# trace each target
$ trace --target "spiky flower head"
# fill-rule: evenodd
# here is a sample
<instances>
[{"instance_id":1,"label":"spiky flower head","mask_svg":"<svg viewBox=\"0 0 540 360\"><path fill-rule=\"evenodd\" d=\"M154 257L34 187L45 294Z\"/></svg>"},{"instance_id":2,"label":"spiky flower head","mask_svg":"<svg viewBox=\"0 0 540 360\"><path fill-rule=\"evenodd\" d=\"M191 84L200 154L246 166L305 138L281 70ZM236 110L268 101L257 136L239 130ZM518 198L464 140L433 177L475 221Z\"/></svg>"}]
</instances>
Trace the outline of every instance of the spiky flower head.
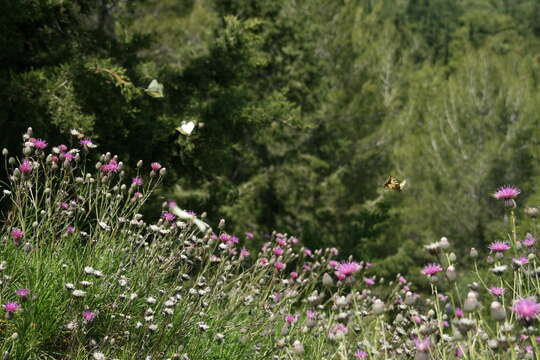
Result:
<instances>
[{"instance_id":1,"label":"spiky flower head","mask_svg":"<svg viewBox=\"0 0 540 360\"><path fill-rule=\"evenodd\" d=\"M421 271L421 273L428 276L432 276L438 273L443 271L443 268L438 264L433 263L425 266Z\"/></svg>"},{"instance_id":2,"label":"spiky flower head","mask_svg":"<svg viewBox=\"0 0 540 360\"><path fill-rule=\"evenodd\" d=\"M361 270L361 265L356 262L353 261L351 262L340 263L336 268L336 272L344 275L347 276L351 275Z\"/></svg>"},{"instance_id":3,"label":"spiky flower head","mask_svg":"<svg viewBox=\"0 0 540 360\"><path fill-rule=\"evenodd\" d=\"M9 313L13 313L19 310L21 306L16 302L9 302L5 304L4 305L4 309Z\"/></svg>"},{"instance_id":4,"label":"spiky flower head","mask_svg":"<svg viewBox=\"0 0 540 360\"><path fill-rule=\"evenodd\" d=\"M532 234L528 233L527 233L524 240L522 241L522 245L526 247L532 247L536 243L536 239Z\"/></svg>"},{"instance_id":5,"label":"spiky flower head","mask_svg":"<svg viewBox=\"0 0 540 360\"><path fill-rule=\"evenodd\" d=\"M510 249L510 245L509 244L505 242L498 241L490 244L489 247L490 250L496 252L504 252Z\"/></svg>"},{"instance_id":6,"label":"spiky flower head","mask_svg":"<svg viewBox=\"0 0 540 360\"><path fill-rule=\"evenodd\" d=\"M514 301L513 307L512 309L520 319L523 319L529 321L536 317L540 312L540 304L536 303L536 298L532 297L527 297L529 298L524 298Z\"/></svg>"},{"instance_id":7,"label":"spiky flower head","mask_svg":"<svg viewBox=\"0 0 540 360\"><path fill-rule=\"evenodd\" d=\"M505 289L500 287L493 287L489 289L489 291L490 293L495 296L500 297L504 295Z\"/></svg>"},{"instance_id":8,"label":"spiky flower head","mask_svg":"<svg viewBox=\"0 0 540 360\"><path fill-rule=\"evenodd\" d=\"M518 196L521 192L520 189L514 186L501 186L493 195L496 199L500 199L505 200L513 199Z\"/></svg>"}]
</instances>

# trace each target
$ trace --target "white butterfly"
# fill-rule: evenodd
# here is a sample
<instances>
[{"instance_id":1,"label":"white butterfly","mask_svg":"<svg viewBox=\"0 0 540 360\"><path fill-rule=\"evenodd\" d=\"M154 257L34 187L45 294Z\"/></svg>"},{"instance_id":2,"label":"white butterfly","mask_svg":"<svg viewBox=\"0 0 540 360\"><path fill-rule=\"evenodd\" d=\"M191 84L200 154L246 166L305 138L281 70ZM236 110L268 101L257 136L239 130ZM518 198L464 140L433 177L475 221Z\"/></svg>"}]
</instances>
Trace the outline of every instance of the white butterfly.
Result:
<instances>
[{"instance_id":1,"label":"white butterfly","mask_svg":"<svg viewBox=\"0 0 540 360\"><path fill-rule=\"evenodd\" d=\"M146 90L144 91L150 96L156 98L162 98L164 97L163 90L163 84L161 84L155 79L153 79Z\"/></svg>"},{"instance_id":2,"label":"white butterfly","mask_svg":"<svg viewBox=\"0 0 540 360\"><path fill-rule=\"evenodd\" d=\"M180 132L182 134L188 136L192 133L195 127L195 123L192 121L188 121L190 122L184 123L181 126L176 128L176 130Z\"/></svg>"},{"instance_id":3,"label":"white butterfly","mask_svg":"<svg viewBox=\"0 0 540 360\"><path fill-rule=\"evenodd\" d=\"M171 212L175 214L179 219L193 222L199 229L201 232L205 233L210 227L208 224L199 219L195 216L181 209L177 206L174 206L170 208Z\"/></svg>"}]
</instances>

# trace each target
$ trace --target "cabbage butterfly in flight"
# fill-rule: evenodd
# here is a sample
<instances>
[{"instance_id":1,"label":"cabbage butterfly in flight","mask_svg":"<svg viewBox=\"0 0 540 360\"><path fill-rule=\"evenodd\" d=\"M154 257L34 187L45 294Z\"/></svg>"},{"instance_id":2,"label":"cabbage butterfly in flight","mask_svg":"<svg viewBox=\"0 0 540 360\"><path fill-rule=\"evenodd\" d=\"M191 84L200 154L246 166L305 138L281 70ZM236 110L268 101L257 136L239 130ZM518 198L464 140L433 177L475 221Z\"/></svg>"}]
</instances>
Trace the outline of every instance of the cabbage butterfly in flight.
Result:
<instances>
[{"instance_id":1,"label":"cabbage butterfly in flight","mask_svg":"<svg viewBox=\"0 0 540 360\"><path fill-rule=\"evenodd\" d=\"M150 96L156 98L162 98L164 97L163 92L163 84L161 84L155 79L153 79L146 90L144 91Z\"/></svg>"},{"instance_id":2,"label":"cabbage butterfly in flight","mask_svg":"<svg viewBox=\"0 0 540 360\"><path fill-rule=\"evenodd\" d=\"M191 134L195 127L195 123L192 121L188 121L190 122L184 123L181 126L176 128L177 131L186 136L192 135Z\"/></svg>"}]
</instances>

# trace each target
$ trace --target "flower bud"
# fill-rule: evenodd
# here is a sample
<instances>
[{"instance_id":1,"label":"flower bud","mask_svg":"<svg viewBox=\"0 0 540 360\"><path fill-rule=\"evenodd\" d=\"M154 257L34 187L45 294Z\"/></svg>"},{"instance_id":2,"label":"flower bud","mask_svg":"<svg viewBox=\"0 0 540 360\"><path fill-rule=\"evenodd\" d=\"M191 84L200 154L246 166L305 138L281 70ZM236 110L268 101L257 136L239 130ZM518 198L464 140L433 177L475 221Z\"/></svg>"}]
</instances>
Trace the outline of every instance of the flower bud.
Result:
<instances>
[{"instance_id":1,"label":"flower bud","mask_svg":"<svg viewBox=\"0 0 540 360\"><path fill-rule=\"evenodd\" d=\"M457 259L457 257L455 253L453 252L451 252L448 257L448 258L451 262L455 262Z\"/></svg>"},{"instance_id":2,"label":"flower bud","mask_svg":"<svg viewBox=\"0 0 540 360\"><path fill-rule=\"evenodd\" d=\"M472 292L469 292L465 301L464 300L463 309L466 312L472 312L476 310L480 305L480 304L477 299L476 293Z\"/></svg>"},{"instance_id":3,"label":"flower bud","mask_svg":"<svg viewBox=\"0 0 540 360\"><path fill-rule=\"evenodd\" d=\"M373 313L376 314L380 314L384 312L385 310L385 305L383 301L379 299L376 299L372 307Z\"/></svg>"},{"instance_id":4,"label":"flower bud","mask_svg":"<svg viewBox=\"0 0 540 360\"><path fill-rule=\"evenodd\" d=\"M296 354L300 355L304 354L304 349L303 345L300 341L296 340L293 343L293 352Z\"/></svg>"},{"instance_id":5,"label":"flower bud","mask_svg":"<svg viewBox=\"0 0 540 360\"><path fill-rule=\"evenodd\" d=\"M537 207L526 207L524 210L525 214L529 217L534 218L538 217L538 216L540 213L540 209Z\"/></svg>"},{"instance_id":6,"label":"flower bud","mask_svg":"<svg viewBox=\"0 0 540 360\"><path fill-rule=\"evenodd\" d=\"M222 218L219 222L218 227L219 229L223 229L225 226L225 220L223 219Z\"/></svg>"},{"instance_id":7,"label":"flower bud","mask_svg":"<svg viewBox=\"0 0 540 360\"><path fill-rule=\"evenodd\" d=\"M332 278L328 273L324 273L323 276L322 280L323 286L328 287L330 287L334 285L334 282Z\"/></svg>"},{"instance_id":8,"label":"flower bud","mask_svg":"<svg viewBox=\"0 0 540 360\"><path fill-rule=\"evenodd\" d=\"M139 160L136 165L137 168L141 168L143 164L143 160Z\"/></svg>"},{"instance_id":9,"label":"flower bud","mask_svg":"<svg viewBox=\"0 0 540 360\"><path fill-rule=\"evenodd\" d=\"M9 153L8 149L4 148L3 147L2 154L4 157L7 157Z\"/></svg>"},{"instance_id":10,"label":"flower bud","mask_svg":"<svg viewBox=\"0 0 540 360\"><path fill-rule=\"evenodd\" d=\"M449 281L455 281L457 277L457 274L454 266L449 266L446 271L446 276Z\"/></svg>"},{"instance_id":11,"label":"flower bud","mask_svg":"<svg viewBox=\"0 0 540 360\"><path fill-rule=\"evenodd\" d=\"M166 173L166 168L164 167L159 170L159 174L160 176L164 176Z\"/></svg>"},{"instance_id":12,"label":"flower bud","mask_svg":"<svg viewBox=\"0 0 540 360\"><path fill-rule=\"evenodd\" d=\"M478 256L478 252L475 248L471 248L470 251L470 257L475 258L479 257Z\"/></svg>"},{"instance_id":13,"label":"flower bud","mask_svg":"<svg viewBox=\"0 0 540 360\"><path fill-rule=\"evenodd\" d=\"M445 250L449 248L450 248L450 244L447 238L446 237L442 237L439 241L439 247Z\"/></svg>"},{"instance_id":14,"label":"flower bud","mask_svg":"<svg viewBox=\"0 0 540 360\"><path fill-rule=\"evenodd\" d=\"M506 312L504 308L499 302L495 301L494 300L491 304L490 309L491 318L495 321L504 321L506 318Z\"/></svg>"}]
</instances>

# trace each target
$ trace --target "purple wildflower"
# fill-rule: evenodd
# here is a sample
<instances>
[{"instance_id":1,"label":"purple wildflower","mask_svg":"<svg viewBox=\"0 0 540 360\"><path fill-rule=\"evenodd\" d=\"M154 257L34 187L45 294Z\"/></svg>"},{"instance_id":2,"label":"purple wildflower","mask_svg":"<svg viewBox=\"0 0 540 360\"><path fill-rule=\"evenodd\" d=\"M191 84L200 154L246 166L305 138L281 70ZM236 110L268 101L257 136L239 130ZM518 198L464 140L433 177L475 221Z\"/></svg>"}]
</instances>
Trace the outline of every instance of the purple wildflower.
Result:
<instances>
[{"instance_id":1,"label":"purple wildflower","mask_svg":"<svg viewBox=\"0 0 540 360\"><path fill-rule=\"evenodd\" d=\"M521 193L520 189L514 186L503 186L498 189L493 195L496 199L508 200L513 199L519 195Z\"/></svg>"},{"instance_id":2,"label":"purple wildflower","mask_svg":"<svg viewBox=\"0 0 540 360\"><path fill-rule=\"evenodd\" d=\"M62 144L58 146L58 150L62 153L63 153L67 152L68 148L65 144Z\"/></svg>"},{"instance_id":3,"label":"purple wildflower","mask_svg":"<svg viewBox=\"0 0 540 360\"><path fill-rule=\"evenodd\" d=\"M536 243L536 239L535 238L532 234L528 233L527 233L524 240L522 241L522 245L526 247L532 247Z\"/></svg>"},{"instance_id":4,"label":"purple wildflower","mask_svg":"<svg viewBox=\"0 0 540 360\"><path fill-rule=\"evenodd\" d=\"M275 264L274 262L274 267L279 271L283 270L284 268L285 270L286 265L284 263L280 262L276 262Z\"/></svg>"},{"instance_id":5,"label":"purple wildflower","mask_svg":"<svg viewBox=\"0 0 540 360\"><path fill-rule=\"evenodd\" d=\"M4 305L4 309L7 311L5 312L12 313L16 312L19 310L21 306L16 302L9 302L5 304Z\"/></svg>"},{"instance_id":6,"label":"purple wildflower","mask_svg":"<svg viewBox=\"0 0 540 360\"><path fill-rule=\"evenodd\" d=\"M422 339L418 338L417 338L414 340L416 348L417 351L426 352L428 351L431 344L429 338Z\"/></svg>"},{"instance_id":7,"label":"purple wildflower","mask_svg":"<svg viewBox=\"0 0 540 360\"><path fill-rule=\"evenodd\" d=\"M361 265L356 262L347 262L345 263L341 263L337 266L336 271L346 276L351 275L361 270Z\"/></svg>"},{"instance_id":8,"label":"purple wildflower","mask_svg":"<svg viewBox=\"0 0 540 360\"><path fill-rule=\"evenodd\" d=\"M527 297L529 298L524 298L514 301L513 310L517 315L521 319L530 320L536 317L540 311L540 304L537 303L535 297Z\"/></svg>"},{"instance_id":9,"label":"purple wildflower","mask_svg":"<svg viewBox=\"0 0 540 360\"><path fill-rule=\"evenodd\" d=\"M82 146L86 149L92 148L96 148L97 146L93 143L91 139L87 138L88 139L83 139L79 142L81 146Z\"/></svg>"},{"instance_id":10,"label":"purple wildflower","mask_svg":"<svg viewBox=\"0 0 540 360\"><path fill-rule=\"evenodd\" d=\"M505 289L500 287L493 287L489 289L489 291L490 293L495 296L500 297L504 295Z\"/></svg>"},{"instance_id":11,"label":"purple wildflower","mask_svg":"<svg viewBox=\"0 0 540 360\"><path fill-rule=\"evenodd\" d=\"M254 234L251 232L245 232L245 236L250 239L253 239L254 238Z\"/></svg>"},{"instance_id":12,"label":"purple wildflower","mask_svg":"<svg viewBox=\"0 0 540 360\"><path fill-rule=\"evenodd\" d=\"M360 360L363 359L367 359L368 357L368 353L360 349L358 349L354 354L355 358Z\"/></svg>"},{"instance_id":13,"label":"purple wildflower","mask_svg":"<svg viewBox=\"0 0 540 360\"><path fill-rule=\"evenodd\" d=\"M87 322L87 323L92 321L96 316L97 315L93 312L89 311L84 311L82 314L84 321Z\"/></svg>"},{"instance_id":14,"label":"purple wildflower","mask_svg":"<svg viewBox=\"0 0 540 360\"><path fill-rule=\"evenodd\" d=\"M510 245L508 243L499 241L498 242L494 242L489 245L489 249L492 251L497 252L504 252L510 249Z\"/></svg>"},{"instance_id":15,"label":"purple wildflower","mask_svg":"<svg viewBox=\"0 0 540 360\"><path fill-rule=\"evenodd\" d=\"M24 174L29 174L33 169L33 167L31 163L28 159L23 159L23 160L19 167L19 171Z\"/></svg>"},{"instance_id":16,"label":"purple wildflower","mask_svg":"<svg viewBox=\"0 0 540 360\"><path fill-rule=\"evenodd\" d=\"M22 301L26 300L30 293L30 290L26 288L20 288L15 291L16 295L20 297Z\"/></svg>"},{"instance_id":17,"label":"purple wildflower","mask_svg":"<svg viewBox=\"0 0 540 360\"><path fill-rule=\"evenodd\" d=\"M45 149L48 145L46 141L41 139L35 139L33 143L35 148L39 150L41 150Z\"/></svg>"},{"instance_id":18,"label":"purple wildflower","mask_svg":"<svg viewBox=\"0 0 540 360\"><path fill-rule=\"evenodd\" d=\"M133 179L132 177L132 184L138 186L143 185L144 182L142 178L138 177L134 177Z\"/></svg>"},{"instance_id":19,"label":"purple wildflower","mask_svg":"<svg viewBox=\"0 0 540 360\"><path fill-rule=\"evenodd\" d=\"M175 215L169 212L165 212L162 214L162 218L166 221L170 221L169 222L173 221L176 217Z\"/></svg>"},{"instance_id":20,"label":"purple wildflower","mask_svg":"<svg viewBox=\"0 0 540 360\"><path fill-rule=\"evenodd\" d=\"M422 274L429 276L431 276L443 271L443 269L440 265L433 263L425 266L421 271Z\"/></svg>"},{"instance_id":21,"label":"purple wildflower","mask_svg":"<svg viewBox=\"0 0 540 360\"><path fill-rule=\"evenodd\" d=\"M153 171L157 171L161 169L161 164L157 162L154 162L150 164L151 168Z\"/></svg>"},{"instance_id":22,"label":"purple wildflower","mask_svg":"<svg viewBox=\"0 0 540 360\"><path fill-rule=\"evenodd\" d=\"M21 229L15 228L11 231L11 235L14 240L18 240L22 238L24 236L24 232Z\"/></svg>"}]
</instances>

